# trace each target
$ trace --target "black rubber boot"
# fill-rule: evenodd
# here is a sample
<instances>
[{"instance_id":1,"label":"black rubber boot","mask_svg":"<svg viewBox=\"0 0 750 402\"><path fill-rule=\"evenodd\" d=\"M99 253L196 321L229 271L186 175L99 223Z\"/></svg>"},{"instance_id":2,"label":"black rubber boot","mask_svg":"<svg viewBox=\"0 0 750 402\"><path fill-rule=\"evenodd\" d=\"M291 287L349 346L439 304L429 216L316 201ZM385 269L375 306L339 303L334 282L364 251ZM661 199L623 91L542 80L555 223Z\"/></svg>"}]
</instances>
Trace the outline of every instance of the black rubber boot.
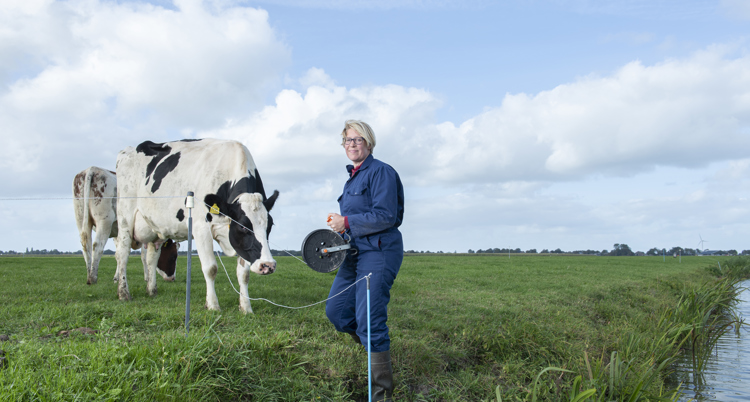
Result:
<instances>
[{"instance_id":1,"label":"black rubber boot","mask_svg":"<svg viewBox=\"0 0 750 402\"><path fill-rule=\"evenodd\" d=\"M390 355L390 351L371 353L372 396L372 401L382 402L383 401L392 402L392 398L394 387L392 367Z\"/></svg>"},{"instance_id":2,"label":"black rubber boot","mask_svg":"<svg viewBox=\"0 0 750 402\"><path fill-rule=\"evenodd\" d=\"M356 333L350 332L352 333L348 333L352 338L356 344L361 345L362 345L361 341L359 337Z\"/></svg>"}]
</instances>

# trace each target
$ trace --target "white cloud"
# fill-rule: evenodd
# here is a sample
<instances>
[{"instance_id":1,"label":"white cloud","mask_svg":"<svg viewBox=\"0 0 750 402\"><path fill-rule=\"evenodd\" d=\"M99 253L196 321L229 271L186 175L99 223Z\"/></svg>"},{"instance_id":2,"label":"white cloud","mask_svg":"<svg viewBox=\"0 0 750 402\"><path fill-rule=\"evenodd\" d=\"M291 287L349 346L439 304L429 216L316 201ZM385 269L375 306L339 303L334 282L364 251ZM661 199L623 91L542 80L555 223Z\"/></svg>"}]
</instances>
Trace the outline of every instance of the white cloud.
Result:
<instances>
[{"instance_id":1,"label":"white cloud","mask_svg":"<svg viewBox=\"0 0 750 402\"><path fill-rule=\"evenodd\" d=\"M289 62L289 50L276 37L265 11L197 0L177 0L173 10L147 4L106 2L93 0L74 0L63 2L40 1L3 4L0 14L0 57L6 61L0 72L4 84L0 94L0 121L3 133L13 139L0 152L3 182L14 183L13 173L24 172L32 174L48 169L50 159L56 160L60 152L101 154L101 149L110 149L111 166L119 149L138 140L171 138L175 130L192 130L215 126L260 107L268 90L278 83L280 70ZM74 172L87 167L81 160L76 160ZM96 164L103 160L94 156Z\"/></svg>"},{"instance_id":2,"label":"white cloud","mask_svg":"<svg viewBox=\"0 0 750 402\"><path fill-rule=\"evenodd\" d=\"M668 60L650 67L633 61L607 77L590 76L534 95L507 94L499 107L487 110L457 126L450 122L434 123L434 113L441 105L436 96L426 91L392 85L349 89L335 85L321 70L312 69L304 79L325 84L310 86L304 94L289 90L282 91L276 98L276 104L220 130L207 131L207 135L243 139L272 174L286 176L289 181L322 177L341 164L342 151L337 147L341 124L346 118L361 118L371 123L379 137L375 155L393 163L410 184L425 185L534 181L578 180L594 175L630 176L662 166L697 167L716 161L742 157L750 141L750 56L727 58L727 49L716 47L698 52L685 60ZM306 166L303 173L297 166Z\"/></svg>"},{"instance_id":3,"label":"white cloud","mask_svg":"<svg viewBox=\"0 0 750 402\"><path fill-rule=\"evenodd\" d=\"M307 88L304 94L293 90L285 90L279 93L273 106L269 106L245 119L231 122L222 128L200 132L198 136L240 139L250 149L264 176L270 176L284 188L312 181L324 181L339 172L344 172L343 167L347 160L340 145L341 139L340 134L345 120L352 118L365 120L375 127L378 143L373 154L395 164L399 162L393 159L400 156L400 149L408 142L411 135L407 128L429 125L434 111L439 105L435 97L426 91L392 85L349 89L335 85L321 70L313 69L305 75L304 82L322 82L324 86L314 85ZM265 180L270 186L275 185Z\"/></svg>"},{"instance_id":4,"label":"white cloud","mask_svg":"<svg viewBox=\"0 0 750 402\"><path fill-rule=\"evenodd\" d=\"M397 168L407 188L407 218L403 227L407 248L441 250L496 247L573 249L620 242L642 250L653 246L692 245L667 239L665 234L683 231L691 243L696 223L709 225L701 216L716 218L713 226L731 234L746 233L747 210L735 199L746 196L748 164L745 151L750 141L750 58L734 48L710 47L687 58L646 65L635 60L607 76L589 76L534 94L518 93L499 96L500 106L481 111L463 122L436 121L442 97L427 90L397 85L342 87L322 69L314 68L295 80L294 89L277 90L291 51L276 36L264 11L223 2L175 1L174 10L148 4L89 0L5 2L0 8L0 127L5 145L0 150L0 176L4 196L68 193L74 173L94 164L113 169L117 151L147 139L158 141L198 135L241 139L254 155L268 190L279 188L283 193L273 213L277 226L271 239L276 248L296 248L307 232L324 226L325 213L337 210L336 200L345 179L345 156L338 137L346 118L363 119L373 126L379 139L374 155ZM598 195L610 191L608 181L635 177L646 183L666 167L685 171L684 176L706 165L714 169L698 183L679 182L668 195L654 197L654 188L633 190L634 181L625 183L617 198ZM48 232L76 243L71 210L34 204L34 208L0 209L14 232L23 224L23 214L36 212L35 221L55 224ZM29 245L56 249L54 239ZM262 106L265 95L276 94L273 104ZM29 231L23 241L32 242L39 232ZM628 239L649 237L645 246ZM721 235L705 232L718 243ZM554 187L565 182L567 191Z\"/></svg>"},{"instance_id":5,"label":"white cloud","mask_svg":"<svg viewBox=\"0 0 750 402\"><path fill-rule=\"evenodd\" d=\"M500 107L489 110L457 127L447 123L426 129L414 139L414 147L429 142L436 150L423 160L433 166L432 174L436 180L464 181L548 180L577 179L593 174L631 175L660 166L702 167L713 161L742 157L745 148L750 144L750 57L725 58L723 49L713 48L695 54L686 60L669 60L649 67L637 62L629 63L609 77L587 77L532 96L524 94L506 95Z\"/></svg>"}]
</instances>

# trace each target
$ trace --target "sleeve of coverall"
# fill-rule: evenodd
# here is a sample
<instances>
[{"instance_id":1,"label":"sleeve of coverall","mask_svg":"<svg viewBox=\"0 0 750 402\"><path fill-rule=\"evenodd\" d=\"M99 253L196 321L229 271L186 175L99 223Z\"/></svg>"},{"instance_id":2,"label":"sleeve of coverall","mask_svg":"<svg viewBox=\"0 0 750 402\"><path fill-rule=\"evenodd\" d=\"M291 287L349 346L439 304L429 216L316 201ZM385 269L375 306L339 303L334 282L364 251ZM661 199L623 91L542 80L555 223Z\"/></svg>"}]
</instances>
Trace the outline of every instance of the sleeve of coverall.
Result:
<instances>
[{"instance_id":1,"label":"sleeve of coverall","mask_svg":"<svg viewBox=\"0 0 750 402\"><path fill-rule=\"evenodd\" d=\"M349 215L348 219L352 236L358 237L380 232L394 226L397 222L398 204L398 188L395 170L388 166L382 166L375 170L372 174L369 184L369 189L372 201L372 207L370 211L360 214Z\"/></svg>"}]
</instances>

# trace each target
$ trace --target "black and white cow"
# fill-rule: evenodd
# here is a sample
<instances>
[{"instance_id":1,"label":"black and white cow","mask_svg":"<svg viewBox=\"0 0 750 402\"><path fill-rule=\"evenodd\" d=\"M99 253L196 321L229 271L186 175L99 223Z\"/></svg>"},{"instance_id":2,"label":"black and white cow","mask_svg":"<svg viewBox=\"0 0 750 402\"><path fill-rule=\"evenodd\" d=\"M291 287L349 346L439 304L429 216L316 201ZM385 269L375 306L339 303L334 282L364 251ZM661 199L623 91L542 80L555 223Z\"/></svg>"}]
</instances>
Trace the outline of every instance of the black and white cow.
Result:
<instances>
[{"instance_id":1,"label":"black and white cow","mask_svg":"<svg viewBox=\"0 0 750 402\"><path fill-rule=\"evenodd\" d=\"M118 231L116 216L116 206L117 184L115 172L96 167L91 167L75 175L73 182L74 211L84 258L87 269L87 284L97 284L99 263L108 238L113 238L116 244ZM163 244L160 259L157 267L160 274L166 281L174 281L175 277L178 244L170 241ZM145 245L142 249L141 257L144 267L144 278L147 278L146 253ZM96 236L92 244L92 230L96 231ZM141 246L137 243L132 243L134 250ZM114 281L118 280L115 273Z\"/></svg>"},{"instance_id":2,"label":"black and white cow","mask_svg":"<svg viewBox=\"0 0 750 402\"><path fill-rule=\"evenodd\" d=\"M193 235L207 286L206 307L210 310L220 310L214 284L218 269L213 250L213 240L217 241L227 256L238 255L236 272L241 287L240 310L245 313L252 312L248 296L249 273L268 274L275 272L276 263L271 254L268 239L273 221L269 214L278 196L278 190L268 199L250 152L240 142L214 139L202 139L162 143L144 142L135 148L129 147L119 153L117 160L119 247L117 251L118 261L118 295L121 300L131 300L126 276L127 250L132 242L158 242L164 239L187 240L188 224L185 195L192 190L195 196ZM149 296L157 294L155 275L151 269L147 286ZM153 268L158 252L158 247L153 253L149 246L147 265ZM206 205L212 206L213 214Z\"/></svg>"}]
</instances>

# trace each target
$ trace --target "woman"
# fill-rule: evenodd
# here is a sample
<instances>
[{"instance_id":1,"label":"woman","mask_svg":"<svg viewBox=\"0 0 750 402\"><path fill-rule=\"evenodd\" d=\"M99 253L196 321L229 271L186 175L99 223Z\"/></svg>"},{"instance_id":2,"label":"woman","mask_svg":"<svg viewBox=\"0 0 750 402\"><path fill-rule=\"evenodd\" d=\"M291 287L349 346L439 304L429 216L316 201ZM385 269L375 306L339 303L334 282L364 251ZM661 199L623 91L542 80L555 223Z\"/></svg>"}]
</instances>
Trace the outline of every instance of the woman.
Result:
<instances>
[{"instance_id":1,"label":"woman","mask_svg":"<svg viewBox=\"0 0 750 402\"><path fill-rule=\"evenodd\" d=\"M387 324L387 306L390 299L390 290L403 260L403 243L401 234L398 228L402 223L404 207L403 187L398 174L392 167L372 157L376 142L374 133L368 124L355 120L347 120L341 134L343 147L353 164L346 166L350 176L344 186L343 194L338 198L341 214L329 213L328 227L337 232L347 231L353 248L358 250L357 254L349 253L338 271L330 292L330 296L336 295L361 278L370 274L370 309L372 380L372 396L375 401L390 400L394 389L390 353L390 341ZM367 280L362 280L339 296L328 301L326 305L326 315L338 331L349 333L356 342L367 345Z\"/></svg>"}]
</instances>

